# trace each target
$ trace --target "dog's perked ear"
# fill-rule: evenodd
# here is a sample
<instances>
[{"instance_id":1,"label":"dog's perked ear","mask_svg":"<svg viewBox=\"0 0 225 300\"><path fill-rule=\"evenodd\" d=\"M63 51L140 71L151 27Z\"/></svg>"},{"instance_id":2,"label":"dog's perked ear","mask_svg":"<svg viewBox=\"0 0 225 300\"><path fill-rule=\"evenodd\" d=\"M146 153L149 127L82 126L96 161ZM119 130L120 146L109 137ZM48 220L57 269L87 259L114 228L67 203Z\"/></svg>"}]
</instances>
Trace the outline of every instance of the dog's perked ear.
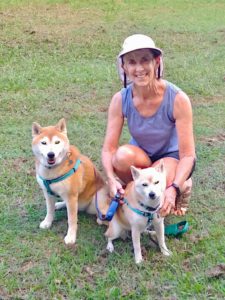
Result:
<instances>
[{"instance_id":1,"label":"dog's perked ear","mask_svg":"<svg viewBox=\"0 0 225 300\"><path fill-rule=\"evenodd\" d=\"M64 118L60 119L58 123L57 123L55 127L56 127L56 129L60 131L62 133L66 135L67 135L67 133L66 122Z\"/></svg>"},{"instance_id":2,"label":"dog's perked ear","mask_svg":"<svg viewBox=\"0 0 225 300\"><path fill-rule=\"evenodd\" d=\"M159 164L157 164L155 168L156 170L157 171L163 173L165 170L164 163L163 159L160 159Z\"/></svg>"},{"instance_id":3,"label":"dog's perked ear","mask_svg":"<svg viewBox=\"0 0 225 300\"><path fill-rule=\"evenodd\" d=\"M134 180L138 178L140 174L139 169L133 166L130 167L130 168L133 179Z\"/></svg>"},{"instance_id":4,"label":"dog's perked ear","mask_svg":"<svg viewBox=\"0 0 225 300\"><path fill-rule=\"evenodd\" d=\"M32 137L34 137L40 134L41 132L42 127L37 123L35 122L33 122L32 127Z\"/></svg>"}]
</instances>

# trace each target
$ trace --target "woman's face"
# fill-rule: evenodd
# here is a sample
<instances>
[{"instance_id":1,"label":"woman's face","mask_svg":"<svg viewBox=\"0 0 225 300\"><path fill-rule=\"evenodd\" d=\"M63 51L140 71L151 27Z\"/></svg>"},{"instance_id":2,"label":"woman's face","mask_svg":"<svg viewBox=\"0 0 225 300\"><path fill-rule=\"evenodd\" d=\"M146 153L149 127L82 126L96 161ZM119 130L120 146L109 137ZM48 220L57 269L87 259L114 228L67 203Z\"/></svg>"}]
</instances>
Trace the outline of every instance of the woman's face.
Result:
<instances>
[{"instance_id":1,"label":"woman's face","mask_svg":"<svg viewBox=\"0 0 225 300\"><path fill-rule=\"evenodd\" d=\"M156 59L157 61L157 58L155 59L152 53L149 49L139 49L141 50L136 50L131 52L124 55L123 60L123 67L126 74L133 83L140 86L144 86L146 85L150 82L155 79L155 71L157 64Z\"/></svg>"}]
</instances>

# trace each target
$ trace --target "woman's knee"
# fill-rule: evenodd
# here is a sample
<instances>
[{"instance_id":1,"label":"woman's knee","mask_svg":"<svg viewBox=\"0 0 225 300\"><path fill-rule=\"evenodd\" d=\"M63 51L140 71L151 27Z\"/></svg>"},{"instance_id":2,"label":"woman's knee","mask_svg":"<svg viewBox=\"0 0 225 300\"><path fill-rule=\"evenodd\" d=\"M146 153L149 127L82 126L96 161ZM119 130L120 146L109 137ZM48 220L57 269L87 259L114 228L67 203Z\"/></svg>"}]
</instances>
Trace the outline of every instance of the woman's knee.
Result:
<instances>
[{"instance_id":1,"label":"woman's knee","mask_svg":"<svg viewBox=\"0 0 225 300\"><path fill-rule=\"evenodd\" d=\"M149 158L145 152L141 149L135 146L131 145L121 145L117 150L113 157L113 164L114 168L119 169L129 168L132 164L133 165L137 167L145 167L150 166L151 162Z\"/></svg>"},{"instance_id":2,"label":"woman's knee","mask_svg":"<svg viewBox=\"0 0 225 300\"><path fill-rule=\"evenodd\" d=\"M124 145L119 147L113 157L113 166L117 169L119 169L130 166L133 163L135 155L133 150L128 146L126 145Z\"/></svg>"}]
</instances>

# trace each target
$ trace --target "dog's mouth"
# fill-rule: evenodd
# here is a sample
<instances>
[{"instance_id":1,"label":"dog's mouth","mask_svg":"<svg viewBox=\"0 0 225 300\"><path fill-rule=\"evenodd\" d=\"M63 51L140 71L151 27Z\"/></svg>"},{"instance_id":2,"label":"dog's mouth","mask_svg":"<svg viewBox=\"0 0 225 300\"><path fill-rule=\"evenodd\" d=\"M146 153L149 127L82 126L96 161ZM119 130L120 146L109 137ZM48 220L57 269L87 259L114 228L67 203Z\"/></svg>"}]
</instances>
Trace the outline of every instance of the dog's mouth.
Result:
<instances>
[{"instance_id":1,"label":"dog's mouth","mask_svg":"<svg viewBox=\"0 0 225 300\"><path fill-rule=\"evenodd\" d=\"M157 204L157 205L153 207L151 206L148 207L148 210L153 212L159 209L160 208L160 204Z\"/></svg>"},{"instance_id":2,"label":"dog's mouth","mask_svg":"<svg viewBox=\"0 0 225 300\"><path fill-rule=\"evenodd\" d=\"M48 158L47 162L48 162L49 165L54 165L56 161L55 158Z\"/></svg>"}]
</instances>

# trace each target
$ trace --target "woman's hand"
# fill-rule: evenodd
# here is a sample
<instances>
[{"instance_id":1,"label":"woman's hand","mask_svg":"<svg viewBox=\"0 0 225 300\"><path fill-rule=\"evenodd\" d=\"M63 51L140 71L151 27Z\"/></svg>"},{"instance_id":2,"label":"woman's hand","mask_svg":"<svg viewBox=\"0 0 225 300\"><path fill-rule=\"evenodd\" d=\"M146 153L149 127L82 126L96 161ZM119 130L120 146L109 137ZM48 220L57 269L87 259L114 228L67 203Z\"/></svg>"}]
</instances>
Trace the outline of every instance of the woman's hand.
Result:
<instances>
[{"instance_id":1,"label":"woman's hand","mask_svg":"<svg viewBox=\"0 0 225 300\"><path fill-rule=\"evenodd\" d=\"M118 191L121 195L122 197L124 194L124 190L120 182L114 177L110 177L109 179L108 177L108 182L110 197L114 197L115 196Z\"/></svg>"},{"instance_id":2,"label":"woman's hand","mask_svg":"<svg viewBox=\"0 0 225 300\"><path fill-rule=\"evenodd\" d=\"M160 214L163 218L164 217L170 214L173 214L177 216L184 216L186 212L186 210L181 208L177 208L176 205L176 190L171 187L166 190L165 195L164 203L161 209L160 210Z\"/></svg>"},{"instance_id":3,"label":"woman's hand","mask_svg":"<svg viewBox=\"0 0 225 300\"><path fill-rule=\"evenodd\" d=\"M164 217L170 214L174 214L175 208L176 194L176 190L172 187L166 189L165 194L164 203L161 209L160 210L160 214L163 218Z\"/></svg>"},{"instance_id":4,"label":"woman's hand","mask_svg":"<svg viewBox=\"0 0 225 300\"><path fill-rule=\"evenodd\" d=\"M179 216L184 216L186 213L186 209L181 209L183 208L179 209L175 209L173 213L174 215Z\"/></svg>"}]
</instances>

